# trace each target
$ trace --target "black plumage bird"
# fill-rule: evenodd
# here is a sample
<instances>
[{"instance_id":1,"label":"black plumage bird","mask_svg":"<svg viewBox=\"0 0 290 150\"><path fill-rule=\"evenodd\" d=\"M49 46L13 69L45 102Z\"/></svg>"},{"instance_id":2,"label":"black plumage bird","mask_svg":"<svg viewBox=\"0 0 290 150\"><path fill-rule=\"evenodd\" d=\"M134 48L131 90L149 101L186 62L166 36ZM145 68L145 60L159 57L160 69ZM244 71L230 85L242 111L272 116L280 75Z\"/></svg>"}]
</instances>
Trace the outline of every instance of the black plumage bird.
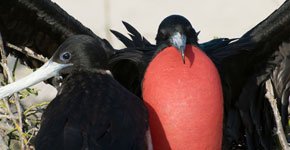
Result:
<instances>
[{"instance_id":1,"label":"black plumage bird","mask_svg":"<svg viewBox=\"0 0 290 150\"><path fill-rule=\"evenodd\" d=\"M223 149L235 149L239 145L243 145L239 148L258 149L274 149L280 147L275 132L276 125L274 119L273 112L268 101L265 97L266 90L265 85L266 80L270 79L274 87L275 97L277 101L284 129L286 129L288 118L289 78L289 74L290 70L287 66L289 55L290 15L290 2L286 1L283 5L264 20L237 40L235 41L220 39L217 44L213 44L214 40L206 44L197 44L197 35L189 22L183 17L174 15L167 18L161 23L156 38L158 45L144 48L133 44L137 42L132 40L130 44L118 34L113 33L126 45L133 45L130 50L119 51L111 61L111 71L120 77L116 76L116 79L120 78L121 83L128 87L135 86L134 90L128 88L132 91L140 91L144 73L148 64L161 48L173 45L180 50L181 54L185 44L191 44L203 48L205 53L212 59L219 71L222 80L224 100L224 108ZM128 72L132 75L135 71L135 78L125 78ZM119 71L119 68L128 68L128 70ZM134 35L141 35L134 33L130 33ZM175 40L171 40L176 36Z\"/></svg>"},{"instance_id":2,"label":"black plumage bird","mask_svg":"<svg viewBox=\"0 0 290 150\"><path fill-rule=\"evenodd\" d=\"M247 134L248 149L271 149L277 145L273 137L273 118L268 103L264 98L265 88L264 81L270 78L275 87L274 88L278 104L282 116L284 127L287 121L288 91L289 70L287 66L288 60L289 14L289 1L286 1L280 8L237 41L228 44L226 40L220 39L217 45L211 43L198 45L204 50L217 66L222 77L225 100L224 148L229 149L233 143L237 142ZM5 41L22 47L27 46L36 52L48 57L52 55L57 47L68 37L75 34L84 34L96 37L93 33L78 22L66 13L58 6L48 0L40 0L36 1L26 0L4 0L0 2L0 30ZM128 49L119 51L112 59L110 66L115 77L119 81L127 88L141 96L141 82L148 63L156 53L157 48L149 43L144 41L143 37L131 29L132 36L136 39L132 42L127 40ZM32 67L37 67L40 63L22 54L15 51L9 51L15 54ZM110 47L107 42L99 38L101 43Z\"/></svg>"},{"instance_id":3,"label":"black plumage bird","mask_svg":"<svg viewBox=\"0 0 290 150\"><path fill-rule=\"evenodd\" d=\"M128 49L119 51L110 61L110 67L117 80L126 87L136 94L143 98L147 102L150 115L150 126L154 148L159 149L185 149L189 147L193 149L203 149L217 147L221 147L222 119L222 94L219 76L214 65L198 47L197 38L197 34L185 18L177 15L173 15L163 20L158 29L158 33L156 38L157 46L148 43L133 27L126 23L123 23L130 33L132 38L131 44L129 40L116 31L112 31L125 45L134 45ZM212 105L212 111L205 112L207 105ZM200 94L207 90L210 94ZM227 42L220 39L219 42ZM140 39L138 43L135 39ZM214 118L205 116L215 116ZM208 137L209 133L213 136ZM177 129L183 129L179 132ZM188 142L192 140L197 142ZM210 86L208 81L211 81ZM208 122L210 118L211 123Z\"/></svg>"},{"instance_id":4,"label":"black plumage bird","mask_svg":"<svg viewBox=\"0 0 290 150\"><path fill-rule=\"evenodd\" d=\"M4 42L5 46L9 43L13 44L21 48L27 47L33 50L36 54L40 54L45 57L50 58L58 47L64 40L73 35L79 34L83 34L88 35L92 37L96 40L101 41L99 43L108 47L112 47L106 40L101 38L94 34L91 30L84 26L55 3L48 0L0 0L0 31L3 37ZM29 66L29 67L36 68L40 67L43 63L38 60L32 58L22 53L6 47L5 49L9 50L9 52L17 56L23 62ZM106 55L110 55L110 51L108 51Z\"/></svg>"},{"instance_id":5,"label":"black plumage bird","mask_svg":"<svg viewBox=\"0 0 290 150\"><path fill-rule=\"evenodd\" d=\"M124 26L126 27L132 40L128 38L124 35L114 30L110 30L127 48L116 51L114 55L110 58L109 63L110 70L111 70L117 80L128 89L140 97L142 94L141 89L141 85L145 71L148 65L152 59L156 54L162 50L167 47L172 46L176 47L182 55L182 54L185 49L186 44L192 44L202 48L203 51L210 53L229 44L231 42L236 39L221 38L212 40L211 41L199 44L197 36L199 34L193 28L188 20L182 16L178 15L173 15L163 20L159 27L158 32L156 36L156 45L149 43L147 39L144 37L132 26L130 24L123 21ZM180 40L180 43L172 42L175 40L179 40L178 38L170 35L180 36L184 41ZM185 59L181 57L182 62ZM188 28L188 31L183 30Z\"/></svg>"},{"instance_id":6,"label":"black plumage bird","mask_svg":"<svg viewBox=\"0 0 290 150\"><path fill-rule=\"evenodd\" d=\"M0 88L0 97L2 98L29 86L58 74L66 76L60 88L56 97L48 106L42 117L41 127L36 137L35 144L35 149L48 150L67 149L71 150L90 149L147 149L146 135L148 120L148 116L147 111L142 101L137 97L121 86L112 76L107 69L107 56L105 48L100 43L90 36L82 35L76 35L69 38L59 47L50 60L35 72L29 76L7 86Z\"/></svg>"}]
</instances>

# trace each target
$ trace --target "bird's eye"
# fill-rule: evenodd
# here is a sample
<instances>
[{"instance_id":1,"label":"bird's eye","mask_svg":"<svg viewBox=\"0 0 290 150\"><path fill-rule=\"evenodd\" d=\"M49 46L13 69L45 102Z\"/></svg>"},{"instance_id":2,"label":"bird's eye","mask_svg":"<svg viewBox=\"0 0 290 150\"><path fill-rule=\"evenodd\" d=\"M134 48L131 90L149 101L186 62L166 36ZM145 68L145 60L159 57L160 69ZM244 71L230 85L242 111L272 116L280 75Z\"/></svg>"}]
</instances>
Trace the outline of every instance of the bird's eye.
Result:
<instances>
[{"instance_id":1,"label":"bird's eye","mask_svg":"<svg viewBox=\"0 0 290 150\"><path fill-rule=\"evenodd\" d=\"M166 38L167 32L165 30L161 30L160 35L161 38Z\"/></svg>"},{"instance_id":2,"label":"bird's eye","mask_svg":"<svg viewBox=\"0 0 290 150\"><path fill-rule=\"evenodd\" d=\"M156 38L156 40L160 41L164 41L167 40L168 36L167 37L164 33L160 32L160 34L159 32Z\"/></svg>"},{"instance_id":3,"label":"bird's eye","mask_svg":"<svg viewBox=\"0 0 290 150\"><path fill-rule=\"evenodd\" d=\"M67 61L71 59L71 53L69 52L65 52L60 55L60 60L63 61Z\"/></svg>"}]
</instances>

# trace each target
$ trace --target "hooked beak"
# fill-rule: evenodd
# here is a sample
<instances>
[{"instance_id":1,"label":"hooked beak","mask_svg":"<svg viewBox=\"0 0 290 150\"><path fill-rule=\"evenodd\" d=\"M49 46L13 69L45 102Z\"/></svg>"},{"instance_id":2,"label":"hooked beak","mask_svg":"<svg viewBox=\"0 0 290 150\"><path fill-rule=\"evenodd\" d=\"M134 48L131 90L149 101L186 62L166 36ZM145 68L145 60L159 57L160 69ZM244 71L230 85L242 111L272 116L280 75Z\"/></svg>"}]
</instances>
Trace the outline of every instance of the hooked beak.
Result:
<instances>
[{"instance_id":1,"label":"hooked beak","mask_svg":"<svg viewBox=\"0 0 290 150\"><path fill-rule=\"evenodd\" d=\"M61 64L54 62L51 59L47 62L37 70L29 75L17 81L0 88L0 99L4 98L4 97L12 95L14 93L19 91L36 84L44 80L46 80L54 76L58 75L60 70L64 68L73 65L71 64Z\"/></svg>"},{"instance_id":2,"label":"hooked beak","mask_svg":"<svg viewBox=\"0 0 290 150\"><path fill-rule=\"evenodd\" d=\"M186 37L185 35L178 32L176 32L170 37L170 41L172 45L172 46L176 47L181 54L184 65L185 63L185 56L184 52L185 54L186 42Z\"/></svg>"}]
</instances>

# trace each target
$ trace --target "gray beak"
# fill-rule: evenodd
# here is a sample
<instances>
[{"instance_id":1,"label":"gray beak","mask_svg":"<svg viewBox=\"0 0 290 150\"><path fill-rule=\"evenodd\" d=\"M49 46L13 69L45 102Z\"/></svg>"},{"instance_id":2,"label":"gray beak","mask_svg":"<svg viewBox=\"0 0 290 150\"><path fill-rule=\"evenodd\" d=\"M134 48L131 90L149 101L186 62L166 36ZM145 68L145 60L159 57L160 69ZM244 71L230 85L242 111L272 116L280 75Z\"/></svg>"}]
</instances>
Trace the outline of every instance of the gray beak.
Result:
<instances>
[{"instance_id":1,"label":"gray beak","mask_svg":"<svg viewBox=\"0 0 290 150\"><path fill-rule=\"evenodd\" d=\"M47 62L36 71L25 77L13 83L12 83L0 88L0 99L11 95L14 93L19 91L36 84L44 80L46 80L54 76L58 75L59 71L64 68L73 65L71 64L61 64L54 62L51 60L50 60Z\"/></svg>"},{"instance_id":2,"label":"gray beak","mask_svg":"<svg viewBox=\"0 0 290 150\"><path fill-rule=\"evenodd\" d=\"M182 57L183 62L185 65L185 56L184 52L185 54L186 42L186 36L182 34L178 33L180 32L176 32L170 37L170 41L172 45L172 46L176 47L180 52Z\"/></svg>"}]
</instances>

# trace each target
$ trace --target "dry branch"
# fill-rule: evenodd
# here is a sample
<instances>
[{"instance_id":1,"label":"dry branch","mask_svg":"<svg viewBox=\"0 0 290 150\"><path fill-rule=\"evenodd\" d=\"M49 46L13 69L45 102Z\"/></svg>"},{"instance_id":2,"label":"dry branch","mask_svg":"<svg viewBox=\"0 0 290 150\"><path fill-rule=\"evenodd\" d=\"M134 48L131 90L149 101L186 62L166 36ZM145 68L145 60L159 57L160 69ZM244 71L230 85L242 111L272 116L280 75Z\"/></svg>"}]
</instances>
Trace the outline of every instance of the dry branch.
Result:
<instances>
[{"instance_id":1,"label":"dry branch","mask_svg":"<svg viewBox=\"0 0 290 150\"><path fill-rule=\"evenodd\" d=\"M289 150L288 142L287 141L283 128L281 120L281 117L278 109L276 100L274 96L274 92L271 80L269 78L266 82L266 92L265 96L268 100L269 101L273 111L276 124L277 128L277 130L276 132L278 136L279 141L283 150Z\"/></svg>"},{"instance_id":2,"label":"dry branch","mask_svg":"<svg viewBox=\"0 0 290 150\"><path fill-rule=\"evenodd\" d=\"M23 135L23 130L22 115L22 111L21 106L19 100L19 98L17 94L14 94L14 98L17 112L17 117L18 123L15 118L15 117L10 109L10 106L8 101L5 97L3 100L4 103L6 107L6 109L8 113L11 118L10 118L13 122L19 134L20 141L21 145L21 149L25 149L25 145L27 144L27 140ZM1 61L1 65L3 69L4 81L5 79L6 83L12 83L13 81L12 73L11 72L8 67L7 62L7 58L4 49L3 42L1 34L0 35L0 49Z\"/></svg>"},{"instance_id":3,"label":"dry branch","mask_svg":"<svg viewBox=\"0 0 290 150\"><path fill-rule=\"evenodd\" d=\"M17 46L10 43L7 43L6 45L7 47L15 50L24 54L25 54L25 55L40 61L44 63L47 61L48 61L48 59L42 55L36 53L32 50L26 47L25 48L21 48Z\"/></svg>"}]
</instances>

